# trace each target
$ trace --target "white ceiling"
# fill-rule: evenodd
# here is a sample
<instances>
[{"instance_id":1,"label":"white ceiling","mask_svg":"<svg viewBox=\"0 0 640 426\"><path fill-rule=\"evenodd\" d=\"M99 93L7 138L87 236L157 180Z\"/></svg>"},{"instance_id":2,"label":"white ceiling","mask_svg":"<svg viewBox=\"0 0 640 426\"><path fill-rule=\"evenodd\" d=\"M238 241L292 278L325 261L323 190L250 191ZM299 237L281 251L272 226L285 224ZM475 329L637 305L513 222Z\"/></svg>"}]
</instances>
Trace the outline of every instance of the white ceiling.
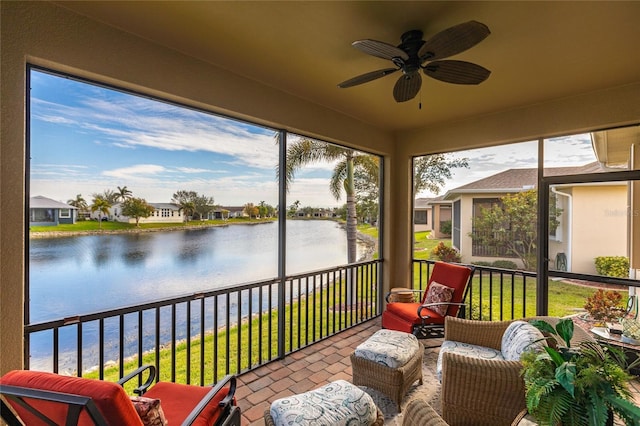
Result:
<instances>
[{"instance_id":1,"label":"white ceiling","mask_svg":"<svg viewBox=\"0 0 640 426\"><path fill-rule=\"evenodd\" d=\"M519 107L638 81L640 77L640 2L477 2L439 1L427 2L311 1L253 2L243 1L103 2L63 2L56 3L92 18L286 92L383 128L393 130L416 128ZM397 45L403 31L421 29L427 38L444 29L469 20L476 20L488 25L492 34L476 46L452 58L474 62L493 71L488 80L477 86L462 86L444 83L424 76L421 93L412 101L399 104L394 101L392 92L398 73L352 88L339 89L336 84L359 74L392 66L390 62L365 54L351 46L352 41L369 38Z\"/></svg>"}]
</instances>

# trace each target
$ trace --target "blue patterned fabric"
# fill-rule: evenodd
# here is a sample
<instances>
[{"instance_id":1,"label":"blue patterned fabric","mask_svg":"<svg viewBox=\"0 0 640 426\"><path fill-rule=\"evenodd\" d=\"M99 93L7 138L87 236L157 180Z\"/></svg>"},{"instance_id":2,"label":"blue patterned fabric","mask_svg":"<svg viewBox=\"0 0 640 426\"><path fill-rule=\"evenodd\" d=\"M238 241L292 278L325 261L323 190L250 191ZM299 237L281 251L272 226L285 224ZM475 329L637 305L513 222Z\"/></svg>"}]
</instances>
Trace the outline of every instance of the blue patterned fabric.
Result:
<instances>
[{"instance_id":1,"label":"blue patterned fabric","mask_svg":"<svg viewBox=\"0 0 640 426\"><path fill-rule=\"evenodd\" d=\"M502 354L505 360L512 361L519 361L523 352L532 350L537 351L544 350L544 337L538 329L532 325L524 321L515 321L508 326L503 335L501 346Z\"/></svg>"},{"instance_id":2,"label":"blue patterned fabric","mask_svg":"<svg viewBox=\"0 0 640 426\"><path fill-rule=\"evenodd\" d=\"M490 360L504 360L503 354L498 350L491 348L454 341L444 340L440 349L436 367L437 378L441 381L442 377L442 361L444 353L454 353L466 356Z\"/></svg>"},{"instance_id":3,"label":"blue patterned fabric","mask_svg":"<svg viewBox=\"0 0 640 426\"><path fill-rule=\"evenodd\" d=\"M271 404L270 413L276 425L281 426L289 425L314 426L348 426L371 426L377 419L377 408L371 396L358 387L344 380L339 380L308 392L276 400Z\"/></svg>"},{"instance_id":4,"label":"blue patterned fabric","mask_svg":"<svg viewBox=\"0 0 640 426\"><path fill-rule=\"evenodd\" d=\"M417 338L411 334L393 330L383 329L378 331L355 349L355 356L376 362L391 368L397 368L406 364L416 353L419 349L419 343Z\"/></svg>"}]
</instances>

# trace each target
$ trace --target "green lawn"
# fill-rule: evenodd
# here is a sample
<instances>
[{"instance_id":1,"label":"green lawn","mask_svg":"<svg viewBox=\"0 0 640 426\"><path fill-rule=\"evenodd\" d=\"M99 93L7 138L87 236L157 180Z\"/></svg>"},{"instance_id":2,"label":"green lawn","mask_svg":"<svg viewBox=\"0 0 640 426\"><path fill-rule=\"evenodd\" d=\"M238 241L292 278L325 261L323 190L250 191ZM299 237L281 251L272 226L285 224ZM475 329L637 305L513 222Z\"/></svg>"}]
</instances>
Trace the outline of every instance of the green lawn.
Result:
<instances>
[{"instance_id":1,"label":"green lawn","mask_svg":"<svg viewBox=\"0 0 640 426\"><path fill-rule=\"evenodd\" d=\"M175 347L175 356L169 344L158 353L152 352L144 354L141 363L155 365L157 355L159 357L160 369L159 380L170 381L172 376L171 366L174 359L176 382L187 383L187 363L190 370L189 383L199 384L201 375L200 360L202 355L204 359L204 383L211 383L222 378L228 370L231 374L243 371L266 360L277 358L278 320L278 310L253 318L250 324L247 320L238 328L237 324L215 334L211 333L205 334L203 347L199 337L194 336L190 345L185 342L178 342ZM285 351L290 352L352 324L351 317L346 314L342 314L330 312L327 319L327 306L334 306L334 284L324 289L315 291L285 307ZM105 368L104 379L108 381L116 381L120 378L118 365ZM138 360L135 356L125 361L122 376L138 368ZM361 302L366 297L375 301L376 295L362 286L358 291ZM83 374L88 378L99 378L98 370ZM130 393L138 383L134 380L124 388ZM345 286L341 281L342 296L340 300L344 300ZM252 345L249 344L249 331L251 327ZM369 309L368 316L377 315Z\"/></svg>"},{"instance_id":2,"label":"green lawn","mask_svg":"<svg viewBox=\"0 0 640 426\"><path fill-rule=\"evenodd\" d=\"M505 276L501 284L498 276L494 277L492 297L490 297L490 286L489 277L485 275L482 282L482 292L480 293L480 279L477 272L472 282L472 305L477 310L471 314L475 318L479 318L477 307L482 304L482 319L499 319L502 311L502 317L507 319L513 316L518 317L523 316L523 300L526 300L526 313L528 317L536 314L536 281L530 277L526 281L526 289L523 290L523 278ZM595 289L576 285L560 281L549 280L549 315L556 316L563 316L575 313L584 306L587 297L594 293ZM451 246L451 239L428 239L429 231L415 233L414 259L430 259L431 251L439 242L443 242L446 246ZM419 271L415 266L414 281L414 288L418 288L419 278ZM513 303L511 302L513 294Z\"/></svg>"},{"instance_id":3,"label":"green lawn","mask_svg":"<svg viewBox=\"0 0 640 426\"><path fill-rule=\"evenodd\" d=\"M234 326L214 334L205 335L202 354L200 338L194 338L189 346L184 342L177 343L174 356L170 347L160 351L160 380L171 380L172 359L175 364L175 375L178 382L186 382L187 363L191 366L190 383L200 383L200 356L204 357L205 384L222 378L227 370L233 373L244 370L263 361L277 356L277 310L244 323L240 327ZM525 288L522 277L505 277L501 283L498 277L494 277L492 297L490 297L489 276L483 276L482 292L479 291L480 278L477 273L472 283L472 318L479 318L478 306L482 306L482 319L499 319L501 315L506 319L523 316L523 301L526 297L526 313L529 317L535 314L535 279L528 278ZM333 331L345 326L346 317L340 316L325 318L326 310L320 310L319 300L322 299L325 308L334 304L333 285L328 288L309 295L309 300L316 298L315 308L304 297L285 308L286 330L284 335L286 351L291 351ZM583 306L587 297L593 293L594 289L557 281L549 281L549 315L560 316L571 314ZM428 238L428 232L417 232L415 238L415 259L428 259L432 248L442 241L449 245L447 240L433 240ZM118 367L105 368L105 380L116 381L119 377ZM378 229L370 226L359 226L358 230L377 239ZM138 359L134 357L125 363L123 375L138 367ZM156 352L143 355L142 364L155 364ZM84 376L98 378L97 371ZM249 328L254 342L249 346ZM255 337L262 336L261 344ZM218 348L214 361L214 348Z\"/></svg>"}]
</instances>

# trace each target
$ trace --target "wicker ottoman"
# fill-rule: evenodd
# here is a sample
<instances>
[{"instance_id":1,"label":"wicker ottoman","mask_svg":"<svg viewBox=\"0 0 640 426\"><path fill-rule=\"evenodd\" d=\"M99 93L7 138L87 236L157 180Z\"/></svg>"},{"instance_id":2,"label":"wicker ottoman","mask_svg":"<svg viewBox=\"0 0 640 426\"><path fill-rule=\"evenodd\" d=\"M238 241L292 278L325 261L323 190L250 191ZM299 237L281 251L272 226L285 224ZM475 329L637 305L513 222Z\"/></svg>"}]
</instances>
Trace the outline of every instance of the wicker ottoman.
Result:
<instances>
[{"instance_id":1,"label":"wicker ottoman","mask_svg":"<svg viewBox=\"0 0 640 426\"><path fill-rule=\"evenodd\" d=\"M351 356L354 385L365 386L378 390L388 396L397 404L399 413L401 410L401 404L404 396L412 385L417 381L422 384L422 370L424 347L413 334L384 329L378 331L355 349Z\"/></svg>"}]
</instances>

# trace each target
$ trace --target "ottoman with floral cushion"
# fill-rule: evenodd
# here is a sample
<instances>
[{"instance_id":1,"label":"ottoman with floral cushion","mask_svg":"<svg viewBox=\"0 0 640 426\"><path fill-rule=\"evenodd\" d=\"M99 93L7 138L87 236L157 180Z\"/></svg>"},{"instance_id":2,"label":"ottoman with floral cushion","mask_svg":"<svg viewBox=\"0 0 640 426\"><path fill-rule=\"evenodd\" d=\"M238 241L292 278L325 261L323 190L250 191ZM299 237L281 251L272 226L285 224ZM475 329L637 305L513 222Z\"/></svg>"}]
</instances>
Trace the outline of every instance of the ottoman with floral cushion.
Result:
<instances>
[{"instance_id":1,"label":"ottoman with floral cushion","mask_svg":"<svg viewBox=\"0 0 640 426\"><path fill-rule=\"evenodd\" d=\"M304 425L369 426L381 426L384 422L384 415L375 404L371 396L356 386L344 380L337 380L321 387L304 393L278 399L272 403L269 409L265 411L264 418L266 426Z\"/></svg>"},{"instance_id":2,"label":"ottoman with floral cushion","mask_svg":"<svg viewBox=\"0 0 640 426\"><path fill-rule=\"evenodd\" d=\"M350 357L352 365L353 383L360 386L366 386L377 390L388 396L397 404L398 412L400 412L402 400L410 387L417 381L422 385L422 368L424 347L413 334L393 330L383 329L376 332L368 339L357 347Z\"/></svg>"}]
</instances>

